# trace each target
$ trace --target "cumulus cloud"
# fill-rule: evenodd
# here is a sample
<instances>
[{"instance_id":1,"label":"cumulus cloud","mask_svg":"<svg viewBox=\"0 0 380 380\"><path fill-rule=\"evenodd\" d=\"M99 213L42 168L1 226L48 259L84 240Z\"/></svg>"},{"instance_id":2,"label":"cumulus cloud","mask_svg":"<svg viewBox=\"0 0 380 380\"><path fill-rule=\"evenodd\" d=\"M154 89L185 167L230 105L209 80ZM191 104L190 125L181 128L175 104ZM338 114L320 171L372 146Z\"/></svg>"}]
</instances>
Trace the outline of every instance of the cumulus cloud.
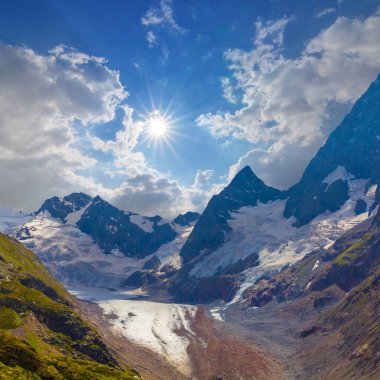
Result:
<instances>
[{"instance_id":1,"label":"cumulus cloud","mask_svg":"<svg viewBox=\"0 0 380 380\"><path fill-rule=\"evenodd\" d=\"M240 99L241 107L235 112L220 112L200 115L197 120L199 125L208 129L213 136L224 140L230 138L247 140L256 146L230 169L230 178L240 168L246 164L250 164L258 175L272 185L284 188L294 183L299 177L310 159L347 112L355 101L375 78L380 68L380 46L376 38L380 33L380 12L376 13L366 19L351 19L341 16L329 27L310 40L298 58L286 58L283 53L284 32L287 24L293 20L286 18L276 21L264 22L260 21L256 24L257 32L254 41L254 48L250 51L235 49L228 50L224 55L232 72L231 85L242 94Z\"/></svg>"},{"instance_id":2,"label":"cumulus cloud","mask_svg":"<svg viewBox=\"0 0 380 380\"><path fill-rule=\"evenodd\" d=\"M90 177L83 177L78 173L95 165L96 161L82 153L77 147L78 133L75 125L86 126L90 124L105 123L114 119L117 107L127 98L127 93L120 82L118 72L109 69L104 59L87 55L59 45L47 55L41 55L28 48L5 45L0 45L0 167L2 179L0 183L0 201L10 206L30 210L44 197L70 190L83 190L108 193L107 189Z\"/></svg>"},{"instance_id":3,"label":"cumulus cloud","mask_svg":"<svg viewBox=\"0 0 380 380\"><path fill-rule=\"evenodd\" d=\"M131 177L126 181L115 191L115 195L112 199L113 204L123 209L128 205L133 205L133 210L141 214L150 215L157 213L165 217L171 217L177 213L179 204L181 202L180 209L191 207L187 200L183 196L182 189L177 181L168 179L155 171L149 171L148 173L136 175L135 177Z\"/></svg>"},{"instance_id":4,"label":"cumulus cloud","mask_svg":"<svg viewBox=\"0 0 380 380\"><path fill-rule=\"evenodd\" d=\"M210 184L210 181L214 173L214 170L209 170L199 170L197 171L194 183L194 187L197 188L202 188Z\"/></svg>"},{"instance_id":5,"label":"cumulus cloud","mask_svg":"<svg viewBox=\"0 0 380 380\"><path fill-rule=\"evenodd\" d=\"M146 172L130 177L115 191L114 195L111 199L114 204L121 208L125 209L125 205L133 205L133 210L144 215L151 215L156 212L162 216L170 219L180 213L184 213L190 210L202 212L206 203L214 193L219 192L221 187L217 185L210 186L210 180L213 174L213 170L197 171L193 184L187 187L182 185L176 180L172 179L153 169L148 169Z\"/></svg>"},{"instance_id":6,"label":"cumulus cloud","mask_svg":"<svg viewBox=\"0 0 380 380\"><path fill-rule=\"evenodd\" d=\"M201 211L209 196L206 186L213 174L212 170L198 171L192 185L185 187L168 174L160 172L149 165L143 153L138 150L139 139L147 128L146 121L136 116L134 110L124 102L128 95L119 79L119 73L108 68L105 58L90 56L64 46L58 46L44 56L28 48L5 45L0 45L0 144L0 203L14 208L30 211L37 209L43 200L54 195L63 195L76 191L83 191L93 195L98 194L123 209L149 215L160 214L168 218L189 210ZM95 151L110 154L108 174L117 180L113 188L85 174L87 169L94 169L98 164ZM92 134L90 126L115 120L117 111L122 113L120 129L112 140L104 140ZM92 150L88 151L94 156L84 155L84 143L90 143Z\"/></svg>"},{"instance_id":7,"label":"cumulus cloud","mask_svg":"<svg viewBox=\"0 0 380 380\"><path fill-rule=\"evenodd\" d=\"M233 104L236 104L238 100L236 95L234 93L234 86L231 85L231 81L230 78L226 77L222 78L221 77L221 82L223 90L223 97L229 102Z\"/></svg>"}]
</instances>

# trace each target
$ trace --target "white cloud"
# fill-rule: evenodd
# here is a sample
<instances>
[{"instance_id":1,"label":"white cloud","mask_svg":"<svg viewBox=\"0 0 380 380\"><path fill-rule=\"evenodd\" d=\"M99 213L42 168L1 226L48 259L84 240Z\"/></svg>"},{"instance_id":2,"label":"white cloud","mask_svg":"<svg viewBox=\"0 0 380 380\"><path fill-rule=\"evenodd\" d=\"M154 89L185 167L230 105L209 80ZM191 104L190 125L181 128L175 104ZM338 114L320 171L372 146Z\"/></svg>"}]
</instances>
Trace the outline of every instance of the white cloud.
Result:
<instances>
[{"instance_id":1,"label":"white cloud","mask_svg":"<svg viewBox=\"0 0 380 380\"><path fill-rule=\"evenodd\" d=\"M186 188L168 174L160 172L150 166L142 152L138 150L139 140L146 129L146 121L136 117L133 108L124 103L128 95L119 79L119 72L108 69L105 58L93 57L61 45L53 49L46 55L41 55L28 48L0 45L0 174L0 203L17 209L36 210L47 197L67 194L74 191L83 191L93 195L98 194L122 208L150 215L159 214L170 217L189 210L201 211L210 194L205 189L213 173L209 170L197 172L193 184ZM83 142L89 142L93 150L112 155L105 173L122 184L111 187L83 174L85 170L95 168L99 163L93 158L83 153ZM106 141L92 134L87 126L106 123L115 119L117 110L124 112L119 130L114 139Z\"/></svg>"},{"instance_id":2,"label":"white cloud","mask_svg":"<svg viewBox=\"0 0 380 380\"><path fill-rule=\"evenodd\" d=\"M234 86L232 86L230 78L224 77L225 78L221 78L221 82L223 91L223 97L229 102L233 104L236 104L238 100L236 95L234 93Z\"/></svg>"},{"instance_id":3,"label":"white cloud","mask_svg":"<svg viewBox=\"0 0 380 380\"><path fill-rule=\"evenodd\" d=\"M273 45L282 46L284 37L284 32L286 27L289 22L293 21L293 18L285 17L277 20L272 20L265 22L258 20L255 25L256 27L256 35L254 41L256 47L262 47L265 51L268 46L275 46Z\"/></svg>"},{"instance_id":4,"label":"white cloud","mask_svg":"<svg viewBox=\"0 0 380 380\"><path fill-rule=\"evenodd\" d=\"M148 31L147 36L148 46L151 48L155 46L157 42L157 40L156 36L152 31Z\"/></svg>"},{"instance_id":5,"label":"white cloud","mask_svg":"<svg viewBox=\"0 0 380 380\"><path fill-rule=\"evenodd\" d=\"M204 186L210 185L210 181L214 173L214 170L209 170L199 170L197 171L193 187L196 189L206 187Z\"/></svg>"},{"instance_id":6,"label":"white cloud","mask_svg":"<svg viewBox=\"0 0 380 380\"><path fill-rule=\"evenodd\" d=\"M316 16L318 18L320 18L329 14L331 14L335 12L335 8L328 8L324 9L317 13Z\"/></svg>"},{"instance_id":7,"label":"white cloud","mask_svg":"<svg viewBox=\"0 0 380 380\"><path fill-rule=\"evenodd\" d=\"M28 48L5 45L0 45L0 170L2 178L0 185L0 202L15 208L32 209L45 197L73 190L86 190L94 193L98 192L109 193L108 190L91 178L80 176L79 171L93 167L97 163L94 159L81 153L77 145L79 141L77 125L85 126L98 123L105 123L114 119L116 110L128 95L120 82L118 72L108 69L105 59L90 56L59 45L47 55L41 55Z\"/></svg>"},{"instance_id":8,"label":"white cloud","mask_svg":"<svg viewBox=\"0 0 380 380\"><path fill-rule=\"evenodd\" d=\"M355 101L375 78L380 68L380 45L377 40L380 33L380 14L377 12L366 19L349 19L341 16L328 28L309 41L298 58L286 58L283 53L284 28L290 19L283 19L267 23L259 22L253 50L247 51L237 49L229 50L224 54L232 74L230 85L242 92L241 107L234 113L222 112L199 115L198 124L206 128L217 138L228 138L243 139L256 144L256 148L246 154L239 163L231 168L230 176L244 164L251 164L255 172L270 184L283 188L292 184L298 179L309 160L323 143L330 132L336 127Z\"/></svg>"},{"instance_id":9,"label":"white cloud","mask_svg":"<svg viewBox=\"0 0 380 380\"><path fill-rule=\"evenodd\" d=\"M172 217L178 212L178 203L181 202L183 207L186 209L191 206L183 196L182 190L177 181L169 179L156 171L151 170L147 173L139 174L126 180L115 192L115 196L111 199L112 203L121 208L126 210L126 205L133 205L133 211L146 215L159 214L165 217Z\"/></svg>"},{"instance_id":10,"label":"white cloud","mask_svg":"<svg viewBox=\"0 0 380 380\"><path fill-rule=\"evenodd\" d=\"M174 13L172 7L172 0L160 0L159 7L153 7L149 8L145 15L141 19L142 24L146 26L169 26L173 30L179 33L183 33L187 30L178 25L174 17Z\"/></svg>"},{"instance_id":11,"label":"white cloud","mask_svg":"<svg viewBox=\"0 0 380 380\"><path fill-rule=\"evenodd\" d=\"M153 169L147 169L145 173L138 174L129 178L118 188L110 199L114 204L121 208L126 209L125 205L133 205L133 210L141 214L146 215L160 214L162 216L168 218L172 218L180 213L184 213L190 210L202 212L206 203L213 194L221 191L221 186L217 185L210 186L210 180L213 174L213 170L197 171L194 182L191 186L186 187L182 185L177 181L172 179Z\"/></svg>"}]
</instances>

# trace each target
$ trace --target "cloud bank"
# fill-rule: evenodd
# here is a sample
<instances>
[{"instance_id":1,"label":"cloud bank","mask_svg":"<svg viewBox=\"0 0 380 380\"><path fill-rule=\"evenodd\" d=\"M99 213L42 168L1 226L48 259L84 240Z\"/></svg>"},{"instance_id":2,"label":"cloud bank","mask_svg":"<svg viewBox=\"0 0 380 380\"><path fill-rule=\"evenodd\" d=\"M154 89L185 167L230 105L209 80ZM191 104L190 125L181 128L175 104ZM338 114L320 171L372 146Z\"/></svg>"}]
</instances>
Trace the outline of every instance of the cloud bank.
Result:
<instances>
[{"instance_id":1,"label":"cloud bank","mask_svg":"<svg viewBox=\"0 0 380 380\"><path fill-rule=\"evenodd\" d=\"M380 33L380 12L376 13L366 19L349 19L341 16L330 26L308 42L298 58L285 58L283 44L286 25L293 20L286 18L268 22L258 21L256 25L257 32L253 42L253 50L247 51L232 48L225 53L225 59L232 74L231 79L223 82L224 96L231 101L236 102L239 96L240 107L234 112L223 112L203 114L198 117L197 121L200 126L206 128L216 139L242 139L250 142L256 146L241 157L238 163L230 168L229 179L242 167L248 164L252 166L255 172L269 184L282 188L287 188L298 180L308 162L324 142L331 131L336 127L353 104L375 78L380 69L380 46L377 40Z\"/></svg>"},{"instance_id":2,"label":"cloud bank","mask_svg":"<svg viewBox=\"0 0 380 380\"><path fill-rule=\"evenodd\" d=\"M166 174L149 166L143 153L137 149L138 141L146 126L143 120L134 119L134 111L126 102L128 94L120 80L118 72L109 68L104 58L91 56L64 46L58 46L44 56L28 48L0 44L0 138L0 203L14 208L32 211L39 207L43 200L54 195L63 195L75 191L83 191L94 195L99 194L121 208L150 215L156 213L171 217L178 212L201 208L208 197L207 191L194 185L186 188ZM119 185L111 187L87 174L89 170L96 170L99 163L96 153L105 153L111 156L109 176L118 179ZM100 125L117 120L117 111L123 114L119 130L113 140L105 141L92 133L92 126ZM206 182L210 175L204 172L202 182ZM201 180L197 173L194 183Z\"/></svg>"}]
</instances>

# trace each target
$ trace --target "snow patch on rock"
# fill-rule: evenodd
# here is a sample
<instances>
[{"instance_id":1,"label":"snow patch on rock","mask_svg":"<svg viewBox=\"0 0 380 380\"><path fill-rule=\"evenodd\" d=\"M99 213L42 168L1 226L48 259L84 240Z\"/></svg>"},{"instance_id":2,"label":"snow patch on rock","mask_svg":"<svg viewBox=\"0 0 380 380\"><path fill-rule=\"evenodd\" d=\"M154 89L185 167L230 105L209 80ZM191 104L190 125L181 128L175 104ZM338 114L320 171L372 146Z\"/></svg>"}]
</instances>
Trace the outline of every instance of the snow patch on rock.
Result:
<instances>
[{"instance_id":1,"label":"snow patch on rock","mask_svg":"<svg viewBox=\"0 0 380 380\"><path fill-rule=\"evenodd\" d=\"M54 276L64 283L73 285L117 287L128 275L141 268L149 258L141 259L136 259L124 256L118 250L114 250L110 256L106 254L90 236L80 231L76 224L64 223L52 217L49 213L45 211L26 223L19 232L18 237L24 244L38 255ZM72 222L75 218L68 219Z\"/></svg>"},{"instance_id":2,"label":"snow patch on rock","mask_svg":"<svg viewBox=\"0 0 380 380\"><path fill-rule=\"evenodd\" d=\"M181 258L179 254L182 247L185 243L192 230L194 225L184 227L175 225L175 229L178 235L174 240L168 243L164 244L156 251L156 255L159 259L161 263L159 269L166 265L169 265L176 269L180 269L182 265Z\"/></svg>"},{"instance_id":3,"label":"snow patch on rock","mask_svg":"<svg viewBox=\"0 0 380 380\"><path fill-rule=\"evenodd\" d=\"M322 182L328 185L325 191L329 188L331 184L338 180L348 181L354 178L351 174L347 172L346 168L342 166L338 166L335 170L330 173Z\"/></svg>"},{"instance_id":4,"label":"snow patch on rock","mask_svg":"<svg viewBox=\"0 0 380 380\"><path fill-rule=\"evenodd\" d=\"M148 233L152 233L154 231L153 228L154 223L147 218L137 214L130 214L129 216L131 223L135 224L143 230Z\"/></svg>"},{"instance_id":5,"label":"snow patch on rock","mask_svg":"<svg viewBox=\"0 0 380 380\"><path fill-rule=\"evenodd\" d=\"M255 207L246 206L231 214L232 219L227 222L233 231L227 233L225 243L215 251L207 255L192 268L190 275L197 278L210 277L237 262L244 259L253 254L258 254L260 263L258 266L246 269L242 274L242 284L233 302L240 299L245 289L253 285L261 276L274 274L285 266L296 262L315 249L322 248L332 244L346 231L367 218L368 212L357 216L354 210L358 199L365 197L369 208L374 201L375 188L373 187L366 191L368 179L351 179L350 175L343 169L335 170L335 174L330 176L329 181L334 181L338 178L347 178L349 187L349 198L339 210L333 213L327 211L314 219L308 224L299 228L294 227L294 218L285 219L283 212L286 200L278 200L264 204L260 203Z\"/></svg>"},{"instance_id":6,"label":"snow patch on rock","mask_svg":"<svg viewBox=\"0 0 380 380\"><path fill-rule=\"evenodd\" d=\"M81 218L84 213L90 205L91 203L90 201L86 206L78 210L68 214L66 218L65 219L65 223L69 225L73 225L77 223Z\"/></svg>"}]
</instances>

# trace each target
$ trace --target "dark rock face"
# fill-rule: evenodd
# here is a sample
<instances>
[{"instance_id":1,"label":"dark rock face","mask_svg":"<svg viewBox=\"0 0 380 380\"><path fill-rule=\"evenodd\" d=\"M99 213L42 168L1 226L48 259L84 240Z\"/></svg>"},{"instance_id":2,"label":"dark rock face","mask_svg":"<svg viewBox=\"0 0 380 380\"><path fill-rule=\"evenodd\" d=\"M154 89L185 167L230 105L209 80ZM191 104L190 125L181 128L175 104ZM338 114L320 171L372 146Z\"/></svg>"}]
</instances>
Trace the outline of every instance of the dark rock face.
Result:
<instances>
[{"instance_id":1,"label":"dark rock face","mask_svg":"<svg viewBox=\"0 0 380 380\"><path fill-rule=\"evenodd\" d=\"M206 303L211 302L217 299L222 299L228 302L234 297L238 288L236 287L237 281L236 276L229 276L219 276L196 279L190 278L185 281L175 284L173 289L170 289L171 292L175 292L177 299L182 302L197 303Z\"/></svg>"},{"instance_id":2,"label":"dark rock face","mask_svg":"<svg viewBox=\"0 0 380 380\"><path fill-rule=\"evenodd\" d=\"M306 169L299 183L289 190L290 196L286 204L284 215L288 217L295 216L297 220L296 226L301 226L307 224L314 218L327 210L332 211L340 206L347 198L346 186L342 183L338 184L333 183L330 187L332 194L325 194L323 180L339 166L343 167L352 175L357 178L370 178L377 182L379 178L380 158L380 75L356 103L349 114L345 117L343 121L331 134L326 143L312 160Z\"/></svg>"},{"instance_id":3,"label":"dark rock face","mask_svg":"<svg viewBox=\"0 0 380 380\"><path fill-rule=\"evenodd\" d=\"M367 208L367 204L364 200L360 199L359 199L356 204L355 211L356 214L358 215L363 213L366 212Z\"/></svg>"},{"instance_id":4,"label":"dark rock face","mask_svg":"<svg viewBox=\"0 0 380 380\"><path fill-rule=\"evenodd\" d=\"M37 214L41 212L45 211L49 212L52 217L65 221L68 214L79 210L84 207L90 203L92 199L89 195L82 193L73 193L61 199L56 196L46 200L37 212Z\"/></svg>"},{"instance_id":5,"label":"dark rock face","mask_svg":"<svg viewBox=\"0 0 380 380\"><path fill-rule=\"evenodd\" d=\"M161 245L174 239L176 234L172 227L168 224L158 224L154 221L153 228L153 233L146 232L137 225L131 222L129 214L116 208L98 196L97 196L81 217L77 224L81 231L91 236L96 243L108 254L112 253L112 250L117 250L127 256L140 257L144 257L156 251Z\"/></svg>"},{"instance_id":6,"label":"dark rock face","mask_svg":"<svg viewBox=\"0 0 380 380\"><path fill-rule=\"evenodd\" d=\"M159 258L155 255L152 258L145 263L143 269L146 270L157 270L161 263Z\"/></svg>"},{"instance_id":7,"label":"dark rock face","mask_svg":"<svg viewBox=\"0 0 380 380\"><path fill-rule=\"evenodd\" d=\"M214 276L205 278L197 278L190 276L192 267L213 251L222 245L225 241L226 234L231 230L227 222L231 219L231 212L235 211L244 206L256 206L259 201L263 203L286 197L286 193L268 186L252 172L251 168L247 166L238 173L227 187L218 195L212 197L205 210L199 218L186 242L180 252L185 267L177 273L170 287L170 291L175 294L178 300L190 302L209 302L219 298L226 300L233 296L236 291L236 286L239 280L237 274L248 268L259 264L258 256L254 254L218 272Z\"/></svg>"},{"instance_id":8,"label":"dark rock face","mask_svg":"<svg viewBox=\"0 0 380 380\"><path fill-rule=\"evenodd\" d=\"M205 250L211 252L223 244L225 235L230 229L227 222L231 217L230 212L237 210L244 206L253 206L257 205L258 201L265 203L277 199L284 199L286 195L285 193L268 186L253 173L250 167L247 166L238 173L227 187L218 195L213 196L202 214L195 225L194 228L187 241L181 250L180 254L183 259L184 263L188 263L200 254L200 251Z\"/></svg>"},{"instance_id":9,"label":"dark rock face","mask_svg":"<svg viewBox=\"0 0 380 380\"><path fill-rule=\"evenodd\" d=\"M199 213L190 211L184 214L179 214L173 221L173 223L182 226L191 226L189 225L199 219L200 215Z\"/></svg>"}]
</instances>

